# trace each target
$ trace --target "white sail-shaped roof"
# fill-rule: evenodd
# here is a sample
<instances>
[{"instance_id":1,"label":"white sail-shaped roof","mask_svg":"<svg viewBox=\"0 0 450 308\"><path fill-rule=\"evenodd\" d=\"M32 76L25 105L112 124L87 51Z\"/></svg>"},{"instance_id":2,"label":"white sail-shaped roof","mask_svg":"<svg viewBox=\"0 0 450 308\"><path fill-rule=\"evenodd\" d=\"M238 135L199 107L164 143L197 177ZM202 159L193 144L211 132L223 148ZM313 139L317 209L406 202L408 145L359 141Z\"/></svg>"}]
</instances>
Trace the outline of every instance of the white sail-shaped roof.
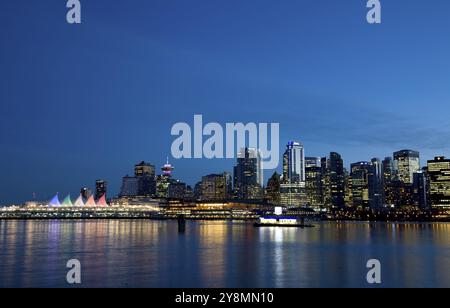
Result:
<instances>
[{"instance_id":1,"label":"white sail-shaped roof","mask_svg":"<svg viewBox=\"0 0 450 308\"><path fill-rule=\"evenodd\" d=\"M74 206L77 207L84 207L84 204L82 196L80 195L76 201L75 200Z\"/></svg>"}]
</instances>

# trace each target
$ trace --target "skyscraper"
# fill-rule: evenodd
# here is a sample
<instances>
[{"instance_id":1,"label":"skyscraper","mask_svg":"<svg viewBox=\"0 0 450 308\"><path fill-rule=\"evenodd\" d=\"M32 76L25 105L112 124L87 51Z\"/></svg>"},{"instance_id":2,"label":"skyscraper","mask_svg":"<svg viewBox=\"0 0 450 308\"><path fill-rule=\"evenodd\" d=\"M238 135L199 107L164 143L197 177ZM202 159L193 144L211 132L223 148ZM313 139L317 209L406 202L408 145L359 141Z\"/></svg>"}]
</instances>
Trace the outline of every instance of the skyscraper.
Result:
<instances>
[{"instance_id":1,"label":"skyscraper","mask_svg":"<svg viewBox=\"0 0 450 308\"><path fill-rule=\"evenodd\" d=\"M306 186L304 147L300 143L291 141L287 145L286 151L283 156L283 178L280 187L280 192L281 204L291 207L298 207L307 204L305 185Z\"/></svg>"},{"instance_id":2,"label":"skyscraper","mask_svg":"<svg viewBox=\"0 0 450 308\"><path fill-rule=\"evenodd\" d=\"M321 165L321 157L305 157L305 168L312 167L320 167Z\"/></svg>"},{"instance_id":3,"label":"skyscraper","mask_svg":"<svg viewBox=\"0 0 450 308\"><path fill-rule=\"evenodd\" d=\"M136 177L143 176L155 177L155 166L146 162L142 161L141 163L135 165L135 175Z\"/></svg>"},{"instance_id":4,"label":"skyscraper","mask_svg":"<svg viewBox=\"0 0 450 308\"><path fill-rule=\"evenodd\" d=\"M178 180L172 179L171 178L168 186L167 197L167 198L172 199L176 199L181 200L185 199L187 186L186 185L186 184Z\"/></svg>"},{"instance_id":5,"label":"skyscraper","mask_svg":"<svg viewBox=\"0 0 450 308\"><path fill-rule=\"evenodd\" d=\"M414 205L422 209L427 209L428 207L427 183L427 179L426 174L422 171L420 171L413 174L413 191Z\"/></svg>"},{"instance_id":6,"label":"skyscraper","mask_svg":"<svg viewBox=\"0 0 450 308\"><path fill-rule=\"evenodd\" d=\"M307 202L308 205L316 210L320 211L323 206L322 191L322 173L320 165L320 158L318 162L316 158L315 164L306 163L306 169L305 167L306 182L305 182Z\"/></svg>"},{"instance_id":7,"label":"skyscraper","mask_svg":"<svg viewBox=\"0 0 450 308\"><path fill-rule=\"evenodd\" d=\"M276 172L274 172L274 173L268 181L266 191L266 198L269 203L275 205L279 205L281 201L280 192L280 183L281 179L280 175Z\"/></svg>"},{"instance_id":8,"label":"skyscraper","mask_svg":"<svg viewBox=\"0 0 450 308\"><path fill-rule=\"evenodd\" d=\"M368 162L359 162L351 164L352 193L353 201L353 206L359 208L366 209L369 205L369 175L371 172L371 164Z\"/></svg>"},{"instance_id":9,"label":"skyscraper","mask_svg":"<svg viewBox=\"0 0 450 308\"><path fill-rule=\"evenodd\" d=\"M328 187L327 190L328 195L326 198L328 207L332 210L344 208L345 204L344 200L345 194L344 172L343 161L341 155L335 152L331 152L327 163L326 176L327 178L325 182Z\"/></svg>"},{"instance_id":10,"label":"skyscraper","mask_svg":"<svg viewBox=\"0 0 450 308\"><path fill-rule=\"evenodd\" d=\"M280 203L286 207L293 208L302 206L307 205L306 184L305 182L286 182L283 180L280 185L280 199L281 199Z\"/></svg>"},{"instance_id":11,"label":"skyscraper","mask_svg":"<svg viewBox=\"0 0 450 308\"><path fill-rule=\"evenodd\" d=\"M347 208L351 208L354 206L353 201L353 189L352 178L348 171L345 168L344 170L344 188L345 186L344 193L344 199L345 205Z\"/></svg>"},{"instance_id":12,"label":"skyscraper","mask_svg":"<svg viewBox=\"0 0 450 308\"><path fill-rule=\"evenodd\" d=\"M370 165L368 181L369 187L369 207L373 209L378 209L384 207L385 202L384 199L384 190L383 185L384 179L383 166L379 158L372 158Z\"/></svg>"},{"instance_id":13,"label":"skyscraper","mask_svg":"<svg viewBox=\"0 0 450 308\"><path fill-rule=\"evenodd\" d=\"M394 179L394 166L393 161L391 157L386 157L383 161L382 163L383 167L383 199L385 204L391 207L394 203L394 198L393 193L392 182Z\"/></svg>"},{"instance_id":14,"label":"skyscraper","mask_svg":"<svg viewBox=\"0 0 450 308\"><path fill-rule=\"evenodd\" d=\"M106 197L107 189L107 182L104 180L96 180L96 186L95 195L95 199L98 200L105 195Z\"/></svg>"},{"instance_id":15,"label":"skyscraper","mask_svg":"<svg viewBox=\"0 0 450 308\"><path fill-rule=\"evenodd\" d=\"M156 192L155 166L143 161L135 166L135 177L138 178L138 196L155 196Z\"/></svg>"},{"instance_id":16,"label":"skyscraper","mask_svg":"<svg viewBox=\"0 0 450 308\"><path fill-rule=\"evenodd\" d=\"M119 196L124 197L147 197L156 196L155 166L143 161L135 165L134 176L128 176L123 177L121 191Z\"/></svg>"},{"instance_id":17,"label":"skyscraper","mask_svg":"<svg viewBox=\"0 0 450 308\"><path fill-rule=\"evenodd\" d=\"M396 171L396 178L405 184L413 185L413 173L420 171L420 163L419 152L411 150L402 150L394 153L394 163Z\"/></svg>"},{"instance_id":18,"label":"skyscraper","mask_svg":"<svg viewBox=\"0 0 450 308\"><path fill-rule=\"evenodd\" d=\"M286 174L287 178L292 182L305 182L305 164L304 147L300 143L291 141L287 144L287 148L284 155L287 159L286 164Z\"/></svg>"},{"instance_id":19,"label":"skyscraper","mask_svg":"<svg viewBox=\"0 0 450 308\"><path fill-rule=\"evenodd\" d=\"M430 202L433 209L450 209L450 159L441 156L436 158L433 160L429 160L427 164L428 166L428 173L430 190L429 194L430 198Z\"/></svg>"},{"instance_id":20,"label":"skyscraper","mask_svg":"<svg viewBox=\"0 0 450 308\"><path fill-rule=\"evenodd\" d=\"M229 176L226 172L222 174L212 174L202 177L200 192L200 200L205 201L223 201L229 198L229 180L230 182Z\"/></svg>"},{"instance_id":21,"label":"skyscraper","mask_svg":"<svg viewBox=\"0 0 450 308\"><path fill-rule=\"evenodd\" d=\"M139 181L137 177L127 175L122 178L122 183L120 192L119 197L133 197L138 196L139 192Z\"/></svg>"},{"instance_id":22,"label":"skyscraper","mask_svg":"<svg viewBox=\"0 0 450 308\"><path fill-rule=\"evenodd\" d=\"M261 158L258 150L246 148L241 150L237 159L237 164L234 168L234 187L237 198L242 199L257 200L262 198L262 173Z\"/></svg>"}]
</instances>

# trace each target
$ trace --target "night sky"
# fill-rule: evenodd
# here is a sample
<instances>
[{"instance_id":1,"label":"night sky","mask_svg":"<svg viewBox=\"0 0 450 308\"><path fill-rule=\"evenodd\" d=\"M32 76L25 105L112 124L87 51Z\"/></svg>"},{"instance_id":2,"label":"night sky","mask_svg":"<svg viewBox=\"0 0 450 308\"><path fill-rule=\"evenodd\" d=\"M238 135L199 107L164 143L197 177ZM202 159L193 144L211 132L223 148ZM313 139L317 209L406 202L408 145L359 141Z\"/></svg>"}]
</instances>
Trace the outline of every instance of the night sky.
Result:
<instances>
[{"instance_id":1,"label":"night sky","mask_svg":"<svg viewBox=\"0 0 450 308\"><path fill-rule=\"evenodd\" d=\"M306 156L323 156L333 150L341 153L347 167L353 162L392 155L393 151L408 148L420 151L423 163L436 155L450 155L450 0L383 0L382 25L369 25L366 21L366 0L257 0L130 0L126 1L82 0L82 25L66 24L66 0L0 0L0 204L30 200L34 191L38 199L49 199L57 192L77 196L81 186L93 187L97 177L109 181L109 196L118 194L122 176L133 173L134 164L144 160L161 167L170 153L172 124L179 122L192 123L194 114L202 114L205 122L280 122L282 148L290 138L305 144ZM172 160L175 177L193 185L204 174L232 171L234 160Z\"/></svg>"}]
</instances>

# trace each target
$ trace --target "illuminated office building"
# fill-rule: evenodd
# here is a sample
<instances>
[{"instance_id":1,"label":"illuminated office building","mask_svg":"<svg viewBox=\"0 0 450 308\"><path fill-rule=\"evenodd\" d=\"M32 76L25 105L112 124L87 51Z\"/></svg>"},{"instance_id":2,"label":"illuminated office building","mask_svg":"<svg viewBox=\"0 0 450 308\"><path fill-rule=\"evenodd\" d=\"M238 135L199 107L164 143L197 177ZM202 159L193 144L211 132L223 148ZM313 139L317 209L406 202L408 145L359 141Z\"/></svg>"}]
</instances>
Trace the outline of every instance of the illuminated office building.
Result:
<instances>
[{"instance_id":1,"label":"illuminated office building","mask_svg":"<svg viewBox=\"0 0 450 308\"><path fill-rule=\"evenodd\" d=\"M331 211L339 209L343 209L345 205L345 177L342 157L337 152L331 152L329 158L321 160L323 178L322 176L322 184L324 200L324 205Z\"/></svg>"},{"instance_id":2,"label":"illuminated office building","mask_svg":"<svg viewBox=\"0 0 450 308\"><path fill-rule=\"evenodd\" d=\"M186 195L186 191L187 187L186 184L178 180L170 179L170 181L168 187L167 198L171 199L175 199L182 200L184 199Z\"/></svg>"},{"instance_id":3,"label":"illuminated office building","mask_svg":"<svg viewBox=\"0 0 450 308\"><path fill-rule=\"evenodd\" d=\"M413 173L420 171L420 163L419 152L410 150L403 150L394 153L394 163L396 171L396 178L405 184L413 185Z\"/></svg>"},{"instance_id":4,"label":"illuminated office building","mask_svg":"<svg viewBox=\"0 0 450 308\"><path fill-rule=\"evenodd\" d=\"M320 167L321 165L321 157L305 157L305 168L314 167Z\"/></svg>"},{"instance_id":5,"label":"illuminated office building","mask_svg":"<svg viewBox=\"0 0 450 308\"><path fill-rule=\"evenodd\" d=\"M202 177L200 192L200 201L222 201L227 199L230 197L231 183L231 178L229 173L225 173L221 174L213 174Z\"/></svg>"},{"instance_id":6,"label":"illuminated office building","mask_svg":"<svg viewBox=\"0 0 450 308\"><path fill-rule=\"evenodd\" d=\"M305 164L304 147L300 143L292 141L288 143L287 148L284 154L284 158L283 160L284 164L283 169L285 173L283 176L285 181L288 180L291 182L305 182Z\"/></svg>"},{"instance_id":7,"label":"illuminated office building","mask_svg":"<svg viewBox=\"0 0 450 308\"><path fill-rule=\"evenodd\" d=\"M352 193L353 202L353 206L359 208L364 209L368 208L369 204L369 174L370 176L372 165L368 162L360 162L351 164Z\"/></svg>"},{"instance_id":8,"label":"illuminated office building","mask_svg":"<svg viewBox=\"0 0 450 308\"><path fill-rule=\"evenodd\" d=\"M143 161L135 166L135 175L138 179L138 196L146 196L148 197L156 195L156 187L155 170L155 166Z\"/></svg>"},{"instance_id":9,"label":"illuminated office building","mask_svg":"<svg viewBox=\"0 0 450 308\"><path fill-rule=\"evenodd\" d=\"M146 162L142 161L142 162L136 165L135 166L135 176L137 177L144 176L148 176L154 178L155 176L155 166Z\"/></svg>"},{"instance_id":10,"label":"illuminated office building","mask_svg":"<svg viewBox=\"0 0 450 308\"><path fill-rule=\"evenodd\" d=\"M307 205L307 199L305 186L305 182L286 182L282 181L280 185L280 201L281 205L291 208L303 206Z\"/></svg>"},{"instance_id":11,"label":"illuminated office building","mask_svg":"<svg viewBox=\"0 0 450 308\"><path fill-rule=\"evenodd\" d=\"M323 207L322 188L322 171L320 165L320 159L318 162L317 158L314 164L306 163L305 173L306 179L305 185L306 189L307 205L319 211Z\"/></svg>"},{"instance_id":12,"label":"illuminated office building","mask_svg":"<svg viewBox=\"0 0 450 308\"><path fill-rule=\"evenodd\" d=\"M269 204L278 205L279 205L281 201L280 190L281 179L280 175L276 172L274 172L274 173L268 181L267 187L266 190L266 198Z\"/></svg>"},{"instance_id":13,"label":"illuminated office building","mask_svg":"<svg viewBox=\"0 0 450 308\"><path fill-rule=\"evenodd\" d=\"M428 168L429 187L429 191L430 203L433 209L450 209L450 159L441 156L436 158L433 160L429 160L427 164Z\"/></svg>"},{"instance_id":14,"label":"illuminated office building","mask_svg":"<svg viewBox=\"0 0 450 308\"><path fill-rule=\"evenodd\" d=\"M421 171L414 173L413 178L413 191L414 205L422 209L427 209L428 207L428 202L427 181L427 176L425 172Z\"/></svg>"},{"instance_id":15,"label":"illuminated office building","mask_svg":"<svg viewBox=\"0 0 450 308\"><path fill-rule=\"evenodd\" d=\"M393 161L391 157L387 157L383 160L382 164L383 176L383 196L384 204L388 206L392 206L394 203L394 199L392 187L392 181L394 180L395 176L394 165Z\"/></svg>"},{"instance_id":16,"label":"illuminated office building","mask_svg":"<svg viewBox=\"0 0 450 308\"><path fill-rule=\"evenodd\" d=\"M291 141L287 145L286 150L283 156L283 177L280 186L280 194L281 204L288 207L296 207L303 206L307 204L305 164L304 147L298 142Z\"/></svg>"},{"instance_id":17,"label":"illuminated office building","mask_svg":"<svg viewBox=\"0 0 450 308\"><path fill-rule=\"evenodd\" d=\"M263 184L261 157L258 150L246 148L239 152L237 160L237 164L234 168L234 188L237 199L248 200L259 200L263 198L263 192L262 188Z\"/></svg>"},{"instance_id":18,"label":"illuminated office building","mask_svg":"<svg viewBox=\"0 0 450 308\"><path fill-rule=\"evenodd\" d=\"M344 188L345 186L344 195L344 199L345 205L348 209L349 208L353 207L353 196L352 192L353 188L352 182L352 178L348 171L345 168L344 170Z\"/></svg>"},{"instance_id":19,"label":"illuminated office building","mask_svg":"<svg viewBox=\"0 0 450 308\"><path fill-rule=\"evenodd\" d=\"M156 193L155 167L143 161L140 163L135 165L134 172L134 176L128 176L123 177L122 182L121 191L119 195L121 197L154 197Z\"/></svg>"},{"instance_id":20,"label":"illuminated office building","mask_svg":"<svg viewBox=\"0 0 450 308\"><path fill-rule=\"evenodd\" d=\"M384 181L383 166L381 161L377 158L373 158L370 163L368 182L369 186L369 207L372 209L378 209L384 207L385 202L384 199Z\"/></svg>"}]
</instances>

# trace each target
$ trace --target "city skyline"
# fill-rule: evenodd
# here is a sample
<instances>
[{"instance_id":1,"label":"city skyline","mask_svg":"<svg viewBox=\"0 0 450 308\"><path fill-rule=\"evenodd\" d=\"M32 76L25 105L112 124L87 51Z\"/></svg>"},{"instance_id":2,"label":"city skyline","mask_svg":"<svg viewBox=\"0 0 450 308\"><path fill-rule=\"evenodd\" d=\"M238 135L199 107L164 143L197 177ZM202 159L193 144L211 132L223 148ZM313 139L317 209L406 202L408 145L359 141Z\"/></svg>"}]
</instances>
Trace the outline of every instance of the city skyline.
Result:
<instances>
[{"instance_id":1,"label":"city skyline","mask_svg":"<svg viewBox=\"0 0 450 308\"><path fill-rule=\"evenodd\" d=\"M206 179L212 177L214 183L216 177L229 176L230 180L224 180L222 186L227 187L231 181L232 189L216 201L234 198L232 196L245 200L262 200L268 197L262 192L251 193L246 192L242 195L237 183L242 182L262 188L267 188L273 176L279 173L281 184L281 200L286 205L303 205L313 197L314 192L307 189L308 182L314 181L306 176L304 180L299 180L298 175L290 171L294 164L302 167L305 175L316 167L323 170L318 170L323 178L319 181L326 181L324 173L335 168L343 168L341 172L343 177L335 180L342 181L340 200L330 202L338 204L336 208L349 206L345 190L348 189L344 177L353 178L353 189L357 190L355 180L361 178L361 189L367 189L366 193L370 191L366 198L367 203L363 203L362 191L359 191L360 197L359 204L356 199L351 202L351 207L366 206L373 209L385 207L386 203L382 204L381 197L386 198L381 191L386 189L383 185L390 184L395 180L411 185L415 184L414 176L421 174L428 164L442 161L446 163L445 156L436 155L432 160L428 160L423 165L420 160L420 152L409 149L405 149L393 152L391 156L373 157L369 160L346 163L345 158L336 152L329 152L330 156L305 156L305 147L297 141L288 141L281 165L278 169L270 170L270 175L263 183L258 175L261 171L261 164L258 150L245 148L239 151L237 162L232 173L226 170L214 173L206 173L193 183L185 183L183 178L173 176L174 167L167 158L165 163L159 168L152 163L141 161L134 165L134 177L127 174L122 177L122 184L119 192L112 192L106 188L110 179L96 179L94 189L90 189L89 185L81 186L79 199L95 201L107 197L113 199L117 198L150 195L160 198L178 198L169 194L169 186L173 184L177 186L181 183L184 195L187 187L194 193L194 189ZM51 199L50 204L59 197L59 190L53 198L33 198L24 201L43 201ZM161 178L165 184L161 195L159 183ZM301 194L292 196L292 189L297 190L301 189ZM289 193L285 193L283 201L283 182ZM250 181L238 177L241 172L246 179L248 175ZM403 198L404 192L400 192L396 198ZM297 153L295 159L292 153L300 150L301 154ZM67 191L67 199L73 194ZM390 172L389 179L386 178L386 172ZM355 199L355 191L350 192ZM243 167L239 170L238 166L243 163ZM391 167L385 166L387 160ZM364 177L367 181L369 175L369 182L364 182ZM289 202L286 203L287 197L289 194ZM10 204L20 204L20 202L14 202ZM321 192L324 199L325 192ZM405 173L409 175L405 179ZM231 180L232 174L235 180ZM217 184L207 184L217 186ZM153 182L154 188L151 188ZM412 162L409 157L413 158Z\"/></svg>"},{"instance_id":2,"label":"city skyline","mask_svg":"<svg viewBox=\"0 0 450 308\"><path fill-rule=\"evenodd\" d=\"M383 1L383 22L379 25L369 25L366 20L366 1L286 1L281 5L273 1L261 0L257 8L250 2L240 3L239 7L223 1L198 1L195 6L185 1L169 3L131 0L124 11L123 4L106 5L96 1L83 4L83 23L75 26L67 24L65 17L67 10L58 0L39 3L3 1L0 5L0 19L5 25L0 32L6 43L0 54L0 78L0 145L2 150L0 204L29 200L34 194L46 199L57 191L78 192L78 187L89 184L91 188L98 178L108 179L108 189L118 193L123 175L131 172L128 166L143 159L159 165L170 152L170 128L174 123L191 120L194 114L203 114L206 122L280 122L280 152L291 138L298 139L305 145L306 155L323 156L331 151L340 152L348 169L349 163L384 157L399 149L408 148L420 151L422 163L439 155L449 156L450 112L448 91L450 63L447 59L450 52L449 34L450 22L446 14L450 9L450 2L438 0L425 8L419 0L406 3ZM193 185L204 174L231 170L235 161L175 160L177 177ZM271 176L271 171L264 173L265 180Z\"/></svg>"}]
</instances>

